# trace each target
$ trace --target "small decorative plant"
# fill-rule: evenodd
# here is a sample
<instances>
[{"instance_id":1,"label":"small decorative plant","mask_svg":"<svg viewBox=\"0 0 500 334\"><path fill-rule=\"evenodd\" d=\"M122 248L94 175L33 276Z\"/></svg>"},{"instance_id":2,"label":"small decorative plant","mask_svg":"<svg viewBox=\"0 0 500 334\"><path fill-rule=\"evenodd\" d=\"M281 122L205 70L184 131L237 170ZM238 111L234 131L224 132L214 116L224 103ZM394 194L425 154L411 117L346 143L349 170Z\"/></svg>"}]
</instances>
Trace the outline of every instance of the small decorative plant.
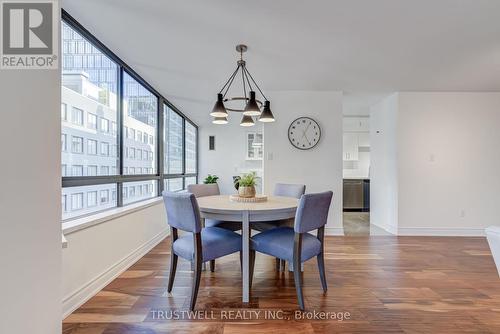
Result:
<instances>
[{"instance_id":1,"label":"small decorative plant","mask_svg":"<svg viewBox=\"0 0 500 334\"><path fill-rule=\"evenodd\" d=\"M240 179L235 182L239 185L238 192L238 193L240 197L244 197L248 198L255 197L256 191L255 192L256 179L257 177L255 172L250 172L252 173L243 174Z\"/></svg>"},{"instance_id":2,"label":"small decorative plant","mask_svg":"<svg viewBox=\"0 0 500 334\"><path fill-rule=\"evenodd\" d=\"M204 179L203 183L206 184L213 184L218 182L216 181L220 178L218 176L214 175L207 174L209 175Z\"/></svg>"}]
</instances>

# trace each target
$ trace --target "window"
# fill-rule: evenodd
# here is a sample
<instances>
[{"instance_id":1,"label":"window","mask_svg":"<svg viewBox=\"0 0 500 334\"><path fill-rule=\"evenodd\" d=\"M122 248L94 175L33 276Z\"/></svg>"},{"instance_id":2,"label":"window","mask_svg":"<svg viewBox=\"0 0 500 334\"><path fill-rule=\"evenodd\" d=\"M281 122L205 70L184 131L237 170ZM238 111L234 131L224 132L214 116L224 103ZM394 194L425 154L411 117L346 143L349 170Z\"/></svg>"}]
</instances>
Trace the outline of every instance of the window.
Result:
<instances>
[{"instance_id":1,"label":"window","mask_svg":"<svg viewBox=\"0 0 500 334\"><path fill-rule=\"evenodd\" d=\"M88 139L87 142L87 154L92 155L97 155L97 142L96 140Z\"/></svg>"},{"instance_id":2,"label":"window","mask_svg":"<svg viewBox=\"0 0 500 334\"><path fill-rule=\"evenodd\" d=\"M67 149L67 135L65 134L61 134L61 149L64 153Z\"/></svg>"},{"instance_id":3,"label":"window","mask_svg":"<svg viewBox=\"0 0 500 334\"><path fill-rule=\"evenodd\" d=\"M76 193L71 195L71 210L79 210L83 208L83 193Z\"/></svg>"},{"instance_id":4,"label":"window","mask_svg":"<svg viewBox=\"0 0 500 334\"><path fill-rule=\"evenodd\" d=\"M63 121L67 121L67 104L63 103L61 103L61 120Z\"/></svg>"},{"instance_id":5,"label":"window","mask_svg":"<svg viewBox=\"0 0 500 334\"><path fill-rule=\"evenodd\" d=\"M167 174L179 174L183 173L183 118L178 114L166 105L164 107L164 172Z\"/></svg>"},{"instance_id":6,"label":"window","mask_svg":"<svg viewBox=\"0 0 500 334\"><path fill-rule=\"evenodd\" d=\"M181 178L175 178L171 179L166 179L165 181L165 185L164 187L166 190L174 192L183 190L183 179Z\"/></svg>"},{"instance_id":7,"label":"window","mask_svg":"<svg viewBox=\"0 0 500 334\"><path fill-rule=\"evenodd\" d=\"M84 122L83 114L84 114L83 110L75 107L73 107L72 110L72 123L74 124L83 126Z\"/></svg>"},{"instance_id":8,"label":"window","mask_svg":"<svg viewBox=\"0 0 500 334\"><path fill-rule=\"evenodd\" d=\"M196 181L196 142L197 128L150 85L121 61L119 57L91 42L94 38L74 20L69 20L64 9L61 27L61 86L61 137L62 215L65 220L158 196L162 189L184 189L185 185ZM170 146L158 152L158 140L162 140ZM170 163L161 170L157 170L158 160ZM149 175L147 180L132 181L137 175ZM159 101L172 110L158 110ZM159 122L169 127L159 134ZM124 141L118 141L118 133L123 137Z\"/></svg>"},{"instance_id":9,"label":"window","mask_svg":"<svg viewBox=\"0 0 500 334\"><path fill-rule=\"evenodd\" d=\"M72 176L83 176L83 165L73 165L72 168Z\"/></svg>"},{"instance_id":10,"label":"window","mask_svg":"<svg viewBox=\"0 0 500 334\"><path fill-rule=\"evenodd\" d=\"M109 190L101 190L100 193L100 202L101 204L108 203L109 201Z\"/></svg>"},{"instance_id":11,"label":"window","mask_svg":"<svg viewBox=\"0 0 500 334\"><path fill-rule=\"evenodd\" d=\"M100 121L100 130L105 133L109 133L109 120L105 119L106 118L101 118Z\"/></svg>"},{"instance_id":12,"label":"window","mask_svg":"<svg viewBox=\"0 0 500 334\"><path fill-rule=\"evenodd\" d=\"M193 125L186 121L185 128L185 173L188 174L192 173L196 173L197 169L197 153L196 149L197 145L197 130Z\"/></svg>"},{"instance_id":13,"label":"window","mask_svg":"<svg viewBox=\"0 0 500 334\"><path fill-rule=\"evenodd\" d=\"M97 116L95 114L89 113L87 115L87 127L90 129L97 129Z\"/></svg>"},{"instance_id":14,"label":"window","mask_svg":"<svg viewBox=\"0 0 500 334\"><path fill-rule=\"evenodd\" d=\"M158 98L148 89L126 72L124 72L123 79L123 83L124 87L123 91L124 95L123 97L124 117L123 121L125 126L129 127L129 138L140 143L143 141L143 133L156 133L158 128ZM132 153L130 149L128 159L124 159L124 166L131 166L131 159L141 159L139 148ZM153 168L153 173L155 168L154 158L148 165L142 167L149 167ZM154 153L156 150L156 145L152 144L151 149Z\"/></svg>"},{"instance_id":15,"label":"window","mask_svg":"<svg viewBox=\"0 0 500 334\"><path fill-rule=\"evenodd\" d=\"M97 174L97 165L89 165L87 168L87 176L96 176Z\"/></svg>"},{"instance_id":16,"label":"window","mask_svg":"<svg viewBox=\"0 0 500 334\"><path fill-rule=\"evenodd\" d=\"M101 175L109 175L109 166L101 166L100 176Z\"/></svg>"},{"instance_id":17,"label":"window","mask_svg":"<svg viewBox=\"0 0 500 334\"><path fill-rule=\"evenodd\" d=\"M72 153L83 153L83 138L81 137L72 136Z\"/></svg>"},{"instance_id":18,"label":"window","mask_svg":"<svg viewBox=\"0 0 500 334\"><path fill-rule=\"evenodd\" d=\"M67 195L62 195L61 198L62 210L63 212L67 212Z\"/></svg>"},{"instance_id":19,"label":"window","mask_svg":"<svg viewBox=\"0 0 500 334\"><path fill-rule=\"evenodd\" d=\"M101 155L105 156L109 156L109 143L105 142L101 142Z\"/></svg>"},{"instance_id":20,"label":"window","mask_svg":"<svg viewBox=\"0 0 500 334\"><path fill-rule=\"evenodd\" d=\"M87 207L92 207L97 205L97 191L91 191L87 193Z\"/></svg>"}]
</instances>

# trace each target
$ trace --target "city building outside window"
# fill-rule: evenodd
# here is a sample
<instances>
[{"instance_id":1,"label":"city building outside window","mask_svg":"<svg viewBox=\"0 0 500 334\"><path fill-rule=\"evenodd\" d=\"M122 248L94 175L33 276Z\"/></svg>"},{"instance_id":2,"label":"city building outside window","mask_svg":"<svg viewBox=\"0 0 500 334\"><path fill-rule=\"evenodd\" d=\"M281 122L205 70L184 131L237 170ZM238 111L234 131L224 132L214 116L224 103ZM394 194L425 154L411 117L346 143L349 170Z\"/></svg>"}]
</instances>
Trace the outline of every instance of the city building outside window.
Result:
<instances>
[{"instance_id":1,"label":"city building outside window","mask_svg":"<svg viewBox=\"0 0 500 334\"><path fill-rule=\"evenodd\" d=\"M197 130L185 116L173 106L169 107L176 122L166 121L167 112L158 113L158 105L171 105L164 97L108 50L101 47L89 33L80 27L73 19L67 20L68 14L63 10L61 41L62 55L61 121L62 129L61 137L62 213L63 220L76 218L80 216L158 196L163 189L167 189L167 181L174 172L180 176L172 180L169 189L182 190L193 180L197 180L196 161L196 140ZM126 179L140 174L150 175L151 180L131 181ZM170 143L170 148L158 151L156 138L164 138L164 146ZM159 123L172 125L159 134ZM164 162L164 169L157 171L157 160ZM169 159L173 159L172 166L165 165Z\"/></svg>"}]
</instances>

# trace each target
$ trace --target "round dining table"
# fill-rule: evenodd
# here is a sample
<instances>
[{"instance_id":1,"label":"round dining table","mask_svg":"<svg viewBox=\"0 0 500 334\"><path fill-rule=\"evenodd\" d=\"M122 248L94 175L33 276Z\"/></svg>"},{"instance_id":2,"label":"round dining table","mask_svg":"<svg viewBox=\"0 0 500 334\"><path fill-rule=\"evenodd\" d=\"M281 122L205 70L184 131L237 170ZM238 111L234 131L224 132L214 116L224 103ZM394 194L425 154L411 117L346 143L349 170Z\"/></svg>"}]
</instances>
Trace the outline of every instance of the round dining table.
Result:
<instances>
[{"instance_id":1,"label":"round dining table","mask_svg":"<svg viewBox=\"0 0 500 334\"><path fill-rule=\"evenodd\" d=\"M295 217L295 215L298 203L298 199L287 197L269 196L266 202L252 203L231 201L228 195L198 197L197 199L202 219L212 219L224 221L241 222L242 226L242 279L242 301L247 304L250 298L249 273L250 227L253 222L271 221L291 218Z\"/></svg>"}]
</instances>

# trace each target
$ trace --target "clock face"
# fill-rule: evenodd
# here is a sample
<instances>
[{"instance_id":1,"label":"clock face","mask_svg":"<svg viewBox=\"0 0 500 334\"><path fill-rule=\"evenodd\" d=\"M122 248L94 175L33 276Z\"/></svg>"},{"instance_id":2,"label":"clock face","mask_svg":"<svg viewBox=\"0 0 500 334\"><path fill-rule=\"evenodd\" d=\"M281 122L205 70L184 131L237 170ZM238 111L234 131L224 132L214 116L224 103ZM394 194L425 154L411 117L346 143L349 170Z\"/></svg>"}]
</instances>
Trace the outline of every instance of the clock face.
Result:
<instances>
[{"instance_id":1,"label":"clock face","mask_svg":"<svg viewBox=\"0 0 500 334\"><path fill-rule=\"evenodd\" d=\"M288 132L288 136L290 143L294 146L299 149L305 150L310 149L317 145L320 139L321 135L321 129L316 121L308 117L300 117L292 122L289 127Z\"/></svg>"}]
</instances>

